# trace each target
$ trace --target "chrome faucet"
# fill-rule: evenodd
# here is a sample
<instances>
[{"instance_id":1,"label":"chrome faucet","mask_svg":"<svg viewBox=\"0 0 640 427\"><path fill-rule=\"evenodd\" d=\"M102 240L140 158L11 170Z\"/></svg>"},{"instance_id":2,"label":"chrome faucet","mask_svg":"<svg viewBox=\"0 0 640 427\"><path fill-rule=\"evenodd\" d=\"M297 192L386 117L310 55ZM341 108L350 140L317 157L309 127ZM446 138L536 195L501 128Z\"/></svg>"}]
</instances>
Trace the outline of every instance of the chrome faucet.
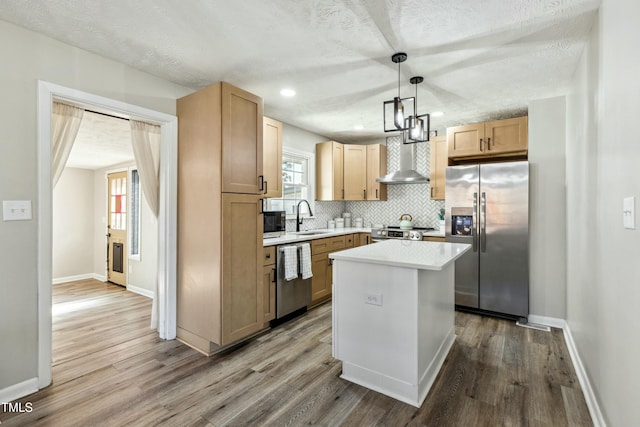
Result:
<instances>
[{"instance_id":1,"label":"chrome faucet","mask_svg":"<svg viewBox=\"0 0 640 427\"><path fill-rule=\"evenodd\" d=\"M304 202L308 205L309 215L312 216L312 211L310 205L308 201L304 199L303 199L298 202L297 206L296 223L296 232L300 232L300 226L303 222L303 218L300 218L300 205L303 201Z\"/></svg>"}]
</instances>

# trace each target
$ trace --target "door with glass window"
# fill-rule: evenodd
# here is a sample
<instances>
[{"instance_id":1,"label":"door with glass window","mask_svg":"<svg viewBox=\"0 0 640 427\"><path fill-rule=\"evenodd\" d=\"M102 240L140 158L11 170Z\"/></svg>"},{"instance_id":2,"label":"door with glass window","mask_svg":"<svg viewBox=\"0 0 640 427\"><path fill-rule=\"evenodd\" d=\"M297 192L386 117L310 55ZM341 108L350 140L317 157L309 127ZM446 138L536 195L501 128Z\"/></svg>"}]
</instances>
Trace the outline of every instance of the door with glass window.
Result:
<instances>
[{"instance_id":1,"label":"door with glass window","mask_svg":"<svg viewBox=\"0 0 640 427\"><path fill-rule=\"evenodd\" d=\"M108 174L108 202L107 225L107 236L108 244L107 249L108 281L119 285L126 286L127 235L127 171Z\"/></svg>"}]
</instances>

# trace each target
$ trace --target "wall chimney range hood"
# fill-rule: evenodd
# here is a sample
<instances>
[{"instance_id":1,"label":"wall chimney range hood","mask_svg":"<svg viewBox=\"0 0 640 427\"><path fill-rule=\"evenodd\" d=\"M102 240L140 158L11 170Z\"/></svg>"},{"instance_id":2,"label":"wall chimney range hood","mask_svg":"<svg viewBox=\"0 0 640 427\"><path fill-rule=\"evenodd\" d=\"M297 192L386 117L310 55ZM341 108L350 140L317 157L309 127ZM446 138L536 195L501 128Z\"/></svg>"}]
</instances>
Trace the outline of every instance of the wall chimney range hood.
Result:
<instances>
[{"instance_id":1,"label":"wall chimney range hood","mask_svg":"<svg viewBox=\"0 0 640 427\"><path fill-rule=\"evenodd\" d=\"M377 182L388 184L422 184L430 182L429 178L422 175L416 171L416 144L406 144L400 143L400 169L384 176L376 179Z\"/></svg>"}]
</instances>

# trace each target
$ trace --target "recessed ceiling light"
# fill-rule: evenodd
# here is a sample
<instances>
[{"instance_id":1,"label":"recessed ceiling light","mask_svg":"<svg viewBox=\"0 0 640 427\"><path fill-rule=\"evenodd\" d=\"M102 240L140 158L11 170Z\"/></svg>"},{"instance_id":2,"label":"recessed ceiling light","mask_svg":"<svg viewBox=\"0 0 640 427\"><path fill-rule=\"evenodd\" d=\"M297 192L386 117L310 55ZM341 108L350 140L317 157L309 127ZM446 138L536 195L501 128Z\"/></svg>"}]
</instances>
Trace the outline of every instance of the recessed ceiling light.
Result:
<instances>
[{"instance_id":1,"label":"recessed ceiling light","mask_svg":"<svg viewBox=\"0 0 640 427\"><path fill-rule=\"evenodd\" d=\"M436 111L438 112L434 112L430 114L432 118L433 117L437 117L445 115L444 114L444 112L440 111Z\"/></svg>"},{"instance_id":2,"label":"recessed ceiling light","mask_svg":"<svg viewBox=\"0 0 640 427\"><path fill-rule=\"evenodd\" d=\"M281 90L280 93L283 97L292 97L296 95L296 94L295 90L289 88L285 88Z\"/></svg>"},{"instance_id":3,"label":"recessed ceiling light","mask_svg":"<svg viewBox=\"0 0 640 427\"><path fill-rule=\"evenodd\" d=\"M354 128L356 130L364 130L364 126L362 125L355 125Z\"/></svg>"}]
</instances>

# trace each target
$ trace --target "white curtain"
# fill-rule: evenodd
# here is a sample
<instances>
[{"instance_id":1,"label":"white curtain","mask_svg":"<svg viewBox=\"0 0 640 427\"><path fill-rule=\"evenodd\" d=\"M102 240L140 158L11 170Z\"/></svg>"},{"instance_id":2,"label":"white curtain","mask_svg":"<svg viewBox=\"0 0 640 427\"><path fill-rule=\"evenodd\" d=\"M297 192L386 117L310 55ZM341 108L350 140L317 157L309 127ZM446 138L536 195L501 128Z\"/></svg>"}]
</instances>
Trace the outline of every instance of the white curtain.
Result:
<instances>
[{"instance_id":1,"label":"white curtain","mask_svg":"<svg viewBox=\"0 0 640 427\"><path fill-rule=\"evenodd\" d=\"M160 153L160 126L133 120L130 120L131 133L132 137L132 145L142 189L146 201L150 209L157 219L159 210L159 175ZM158 302L164 289L162 285L163 278L160 274L155 281L155 289L152 307L151 328L155 329L164 324L164 319L166 315L165 311ZM164 337L164 331L159 330L160 336Z\"/></svg>"},{"instance_id":2,"label":"white curtain","mask_svg":"<svg viewBox=\"0 0 640 427\"><path fill-rule=\"evenodd\" d=\"M53 102L52 125L52 187L54 189L64 169L79 129L84 112L84 109L65 104L58 102Z\"/></svg>"},{"instance_id":3,"label":"white curtain","mask_svg":"<svg viewBox=\"0 0 640 427\"><path fill-rule=\"evenodd\" d=\"M148 205L153 213L157 218L159 210L159 182L160 126L133 120L130 120L133 150L143 192Z\"/></svg>"}]
</instances>

